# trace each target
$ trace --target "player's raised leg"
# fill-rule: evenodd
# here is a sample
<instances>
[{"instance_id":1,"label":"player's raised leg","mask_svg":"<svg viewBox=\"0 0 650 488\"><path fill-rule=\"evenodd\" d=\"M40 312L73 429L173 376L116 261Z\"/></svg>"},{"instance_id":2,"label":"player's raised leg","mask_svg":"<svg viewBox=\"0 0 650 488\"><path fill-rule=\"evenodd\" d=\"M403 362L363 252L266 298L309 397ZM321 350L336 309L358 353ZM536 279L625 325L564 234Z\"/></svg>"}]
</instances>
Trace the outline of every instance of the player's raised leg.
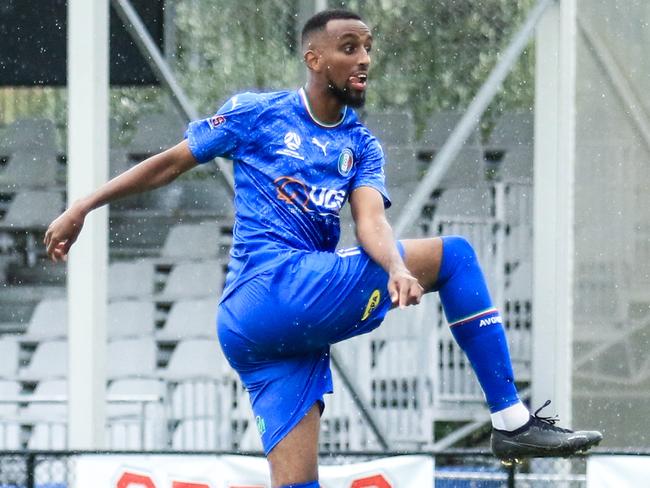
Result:
<instances>
[{"instance_id":1,"label":"player's raised leg","mask_svg":"<svg viewBox=\"0 0 650 488\"><path fill-rule=\"evenodd\" d=\"M518 396L504 329L499 312L493 305L485 280L473 248L466 239L456 236L438 238L401 241L405 249L405 262L407 267L427 291L438 291L445 314L455 340L468 357L484 393L490 411L493 428L492 447L496 455L504 460L523 457L569 455L585 450L599 442L603 436L597 432L573 432L555 427L552 420L530 415Z\"/></svg>"},{"instance_id":2,"label":"player's raised leg","mask_svg":"<svg viewBox=\"0 0 650 488\"><path fill-rule=\"evenodd\" d=\"M320 417L321 413L318 404L314 404L306 415L269 453L267 457L270 467L272 484L272 488L318 488L318 437L320 425Z\"/></svg>"}]
</instances>

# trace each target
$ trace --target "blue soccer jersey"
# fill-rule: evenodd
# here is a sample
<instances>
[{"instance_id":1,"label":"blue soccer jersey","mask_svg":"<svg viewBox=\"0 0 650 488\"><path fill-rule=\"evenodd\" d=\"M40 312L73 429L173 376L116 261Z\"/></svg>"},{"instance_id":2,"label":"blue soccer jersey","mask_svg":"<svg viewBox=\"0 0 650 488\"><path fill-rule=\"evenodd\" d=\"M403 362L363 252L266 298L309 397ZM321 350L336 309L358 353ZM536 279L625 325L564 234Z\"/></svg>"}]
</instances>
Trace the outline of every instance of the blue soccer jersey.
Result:
<instances>
[{"instance_id":1,"label":"blue soccer jersey","mask_svg":"<svg viewBox=\"0 0 650 488\"><path fill-rule=\"evenodd\" d=\"M186 134L191 152L200 164L219 156L232 159L234 163L235 193L235 222L230 264L222 300L226 299L233 290L259 273L278 266L295 251L334 251L340 236L339 213L351 191L360 186L376 188L383 195L386 207L391 204L385 187L382 150L378 142L358 120L353 110L345 108L339 123L327 125L319 121L312 115L304 89L271 93L245 93L234 96L222 106L215 116L190 123Z\"/></svg>"}]
</instances>

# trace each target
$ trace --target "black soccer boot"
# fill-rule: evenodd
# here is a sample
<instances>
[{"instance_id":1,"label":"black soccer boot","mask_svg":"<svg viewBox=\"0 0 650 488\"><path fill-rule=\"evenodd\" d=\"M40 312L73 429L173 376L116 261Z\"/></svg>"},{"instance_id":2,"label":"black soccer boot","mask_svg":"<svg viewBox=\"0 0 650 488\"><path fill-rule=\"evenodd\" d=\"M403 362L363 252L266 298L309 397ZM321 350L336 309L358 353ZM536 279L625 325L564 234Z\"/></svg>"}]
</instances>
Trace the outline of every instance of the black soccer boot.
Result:
<instances>
[{"instance_id":1,"label":"black soccer boot","mask_svg":"<svg viewBox=\"0 0 650 488\"><path fill-rule=\"evenodd\" d=\"M554 426L558 419L557 417L541 417L537 414L552 402L548 399L543 406L539 408L525 425L513 431L507 431L492 429L491 446L494 455L505 463L516 462L524 458L541 457L567 457L585 452L592 447L598 444L602 439L602 434L597 431L573 431Z\"/></svg>"}]
</instances>

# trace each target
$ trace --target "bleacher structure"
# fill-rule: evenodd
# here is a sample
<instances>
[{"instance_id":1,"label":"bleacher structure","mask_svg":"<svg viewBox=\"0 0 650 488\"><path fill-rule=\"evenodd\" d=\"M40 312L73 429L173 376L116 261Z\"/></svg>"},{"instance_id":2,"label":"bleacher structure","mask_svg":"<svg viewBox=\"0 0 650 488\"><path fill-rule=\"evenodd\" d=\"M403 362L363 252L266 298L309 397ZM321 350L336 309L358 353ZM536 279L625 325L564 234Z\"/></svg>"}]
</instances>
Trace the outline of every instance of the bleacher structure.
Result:
<instances>
[{"instance_id":1,"label":"bleacher structure","mask_svg":"<svg viewBox=\"0 0 650 488\"><path fill-rule=\"evenodd\" d=\"M232 204L207 167L199 167L169 187L116 203L110 210L110 263L108 275L108 351L107 442L112 449L255 450L261 449L247 394L221 352L216 336L215 319L223 282L232 226ZM54 126L47 121L27 120L6 128L0 141L0 357L0 449L66 447L67 302L65 296L65 266L46 263L41 241L45 227L64 208L63 151L55 145ZM420 306L389 313L384 324L373 333L333 346L356 390L345 388L339 371L334 369L335 396L327 398L320 441L322 449L364 450L380 448L381 443L355 405L364 401L383 438L391 448L424 449L436 445L435 427L440 421L479 426L488 419L481 392L464 356L452 340L436 295L428 295ZM504 114L484 145L477 133L469 139L418 223L422 235L461 234L468 238L477 251L495 299L503 314L518 379L524 385L530 380L532 202L532 114ZM460 115L444 112L432 118L417 142L410 116L402 113L370 113L366 122L382 142L387 161L387 182L393 205L388 214L395 219ZM112 149L112 175L160 149L182 133L182 124L166 114L147 118L129 145ZM343 245L354 245L349 214L342 213ZM25 126L40 135L34 139L24 137Z\"/></svg>"}]
</instances>

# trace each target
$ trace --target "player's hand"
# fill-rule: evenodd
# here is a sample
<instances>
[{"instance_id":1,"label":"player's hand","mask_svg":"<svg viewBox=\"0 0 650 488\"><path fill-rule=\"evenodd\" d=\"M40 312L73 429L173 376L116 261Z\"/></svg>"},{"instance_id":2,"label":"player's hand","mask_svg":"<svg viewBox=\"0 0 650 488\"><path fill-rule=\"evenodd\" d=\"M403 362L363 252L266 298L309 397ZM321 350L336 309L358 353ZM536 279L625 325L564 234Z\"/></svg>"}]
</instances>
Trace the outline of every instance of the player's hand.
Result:
<instances>
[{"instance_id":1,"label":"player's hand","mask_svg":"<svg viewBox=\"0 0 650 488\"><path fill-rule=\"evenodd\" d=\"M61 260L66 261L68 253L73 243L76 241L83 226L86 214L78 205L73 205L63 213L50 224L45 234L43 241L45 245L47 254L50 259L55 262Z\"/></svg>"},{"instance_id":2,"label":"player's hand","mask_svg":"<svg viewBox=\"0 0 650 488\"><path fill-rule=\"evenodd\" d=\"M404 266L389 272L388 290L393 306L398 306L403 309L407 306L420 303L421 298L424 292L423 288L415 277Z\"/></svg>"}]
</instances>

